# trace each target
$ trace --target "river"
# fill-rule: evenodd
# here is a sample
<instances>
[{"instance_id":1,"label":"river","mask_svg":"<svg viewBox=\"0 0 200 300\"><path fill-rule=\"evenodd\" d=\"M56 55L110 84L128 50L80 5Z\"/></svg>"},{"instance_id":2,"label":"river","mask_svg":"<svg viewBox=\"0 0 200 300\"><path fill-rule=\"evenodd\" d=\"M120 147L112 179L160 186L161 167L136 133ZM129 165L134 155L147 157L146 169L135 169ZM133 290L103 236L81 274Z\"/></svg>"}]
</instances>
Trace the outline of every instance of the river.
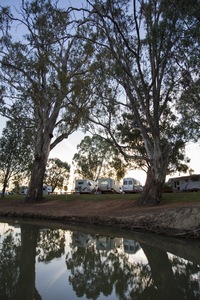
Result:
<instances>
[{"instance_id":1,"label":"river","mask_svg":"<svg viewBox=\"0 0 200 300\"><path fill-rule=\"evenodd\" d=\"M4 220L0 224L0 300L10 299L21 300L66 300L85 299L102 300L106 299L113 300L151 299L155 300L200 299L200 241L194 240L178 239L159 236L152 234L113 230L95 227L71 227L52 223L24 222L17 220Z\"/></svg>"}]
</instances>

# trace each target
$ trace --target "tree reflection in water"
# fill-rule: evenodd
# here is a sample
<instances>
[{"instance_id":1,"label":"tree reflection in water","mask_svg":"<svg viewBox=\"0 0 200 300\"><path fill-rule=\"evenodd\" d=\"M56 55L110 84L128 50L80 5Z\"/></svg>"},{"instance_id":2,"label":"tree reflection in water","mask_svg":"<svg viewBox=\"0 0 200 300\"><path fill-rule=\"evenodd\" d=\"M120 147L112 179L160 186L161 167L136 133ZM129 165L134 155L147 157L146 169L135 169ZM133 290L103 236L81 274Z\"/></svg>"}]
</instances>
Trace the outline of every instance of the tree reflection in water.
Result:
<instances>
[{"instance_id":1,"label":"tree reflection in water","mask_svg":"<svg viewBox=\"0 0 200 300\"><path fill-rule=\"evenodd\" d=\"M72 289L78 298L86 297L88 299L101 299L102 295L109 299L111 295L117 299L123 300L134 299L170 300L185 299L200 299L200 293L199 279L200 275L200 267L199 244L183 245L179 243L175 244L175 240L168 242L170 240L152 239L140 239L138 235L137 240L111 236L105 236L98 234L87 234L75 231L70 233L70 241L66 239L66 231L57 229L46 229L28 224L21 224L17 232L14 227L10 227L1 237L0 252L0 299L5 300L9 299L22 300L33 300L48 299L36 284L35 280L36 276L35 262L38 261L38 266L50 264L56 257L58 259L66 257L66 274L68 274L68 284L65 280L65 285ZM134 259L141 248L146 257L145 261L137 261ZM63 290L57 290L59 300L61 295L66 299L66 287L63 286ZM53 276L53 274L46 274L46 276ZM39 266L36 272L40 272Z\"/></svg>"},{"instance_id":2,"label":"tree reflection in water","mask_svg":"<svg viewBox=\"0 0 200 300\"><path fill-rule=\"evenodd\" d=\"M38 261L48 262L56 257L60 257L64 252L64 232L59 230L52 230L48 229L42 230L39 226L35 226L27 224L21 224L21 233L16 236L13 228L4 233L4 237L2 243L0 255L0 299L27 300L38 300L42 299L35 286L35 259L37 254Z\"/></svg>"},{"instance_id":3,"label":"tree reflection in water","mask_svg":"<svg viewBox=\"0 0 200 300\"><path fill-rule=\"evenodd\" d=\"M66 258L67 268L72 272L69 277L69 281L76 293L77 297L82 297L86 295L87 299L97 299L102 294L108 297L115 291L119 299L161 299L165 300L190 299L199 299L200 293L200 288L197 280L191 281L192 275L200 273L200 267L196 264L175 256L171 257L164 251L144 243L139 243L146 256L148 263L130 261L128 254L122 251L119 246L109 250L99 250L97 246L98 244L98 237L95 243L87 245L80 242L80 246L76 244L71 246L71 253L67 253ZM76 236L83 240L83 234L76 232ZM88 239L86 234L85 240Z\"/></svg>"}]
</instances>

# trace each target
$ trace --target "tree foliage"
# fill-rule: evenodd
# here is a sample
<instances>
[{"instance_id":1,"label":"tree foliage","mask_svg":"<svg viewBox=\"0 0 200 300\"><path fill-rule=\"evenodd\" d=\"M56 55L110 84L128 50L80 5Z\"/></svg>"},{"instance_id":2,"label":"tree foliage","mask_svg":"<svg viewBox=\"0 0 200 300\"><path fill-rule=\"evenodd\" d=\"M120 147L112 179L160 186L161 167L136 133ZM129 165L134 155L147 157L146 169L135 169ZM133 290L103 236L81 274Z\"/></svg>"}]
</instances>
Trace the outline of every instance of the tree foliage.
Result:
<instances>
[{"instance_id":1,"label":"tree foliage","mask_svg":"<svg viewBox=\"0 0 200 300\"><path fill-rule=\"evenodd\" d=\"M67 187L70 174L70 165L66 162L64 162L57 158L50 158L48 161L45 175L44 180L45 184L51 186L52 186L52 190L53 192L56 188L61 189L62 189L64 184Z\"/></svg>"},{"instance_id":2,"label":"tree foliage","mask_svg":"<svg viewBox=\"0 0 200 300\"><path fill-rule=\"evenodd\" d=\"M199 107L200 101L200 79L197 80L190 83L184 90L178 102L177 103L177 110L180 112L181 116L181 125L184 127L188 126L187 127L187 134L186 136L187 140L191 140L196 141L200 138L200 130L199 132L200 124L200 105Z\"/></svg>"},{"instance_id":3,"label":"tree foliage","mask_svg":"<svg viewBox=\"0 0 200 300\"><path fill-rule=\"evenodd\" d=\"M93 50L89 43L74 37L78 23L74 16L72 8L60 9L57 1L44 0L36 1L31 1L22 1L22 6L13 14L9 9L4 7L1 8L1 22L0 27L2 35L0 42L0 55L1 71L0 75L2 84L1 114L9 118L15 113L16 118L22 120L25 125L31 126L35 129L35 133L33 137L35 141L34 148L34 159L29 189L26 197L26 201L38 201L42 199L42 188L45 170L50 150L76 130L82 124L86 118L91 99L88 92L88 87L92 81L90 71ZM16 27L18 36L12 31L12 27Z\"/></svg>"},{"instance_id":4,"label":"tree foliage","mask_svg":"<svg viewBox=\"0 0 200 300\"><path fill-rule=\"evenodd\" d=\"M172 155L176 154L175 148L179 151L179 159L184 145L180 140L186 137L187 129L180 126L180 121L178 113L174 108L183 90L183 81L188 73L192 77L199 77L199 70L194 62L199 55L199 40L197 36L197 26L199 22L196 12L200 4L198 0L190 2L186 1L152 1L148 0L142 1L87 1L91 8L87 18L93 32L93 38L100 49L101 55L106 62L105 70L109 72L109 80L121 92L120 97L116 94L112 102L107 98L107 105L103 99L91 117L93 123L98 124L107 131L126 157L134 158L144 162L147 167L147 179L141 199L140 204L155 204L160 202L162 195L162 189L169 166L170 158L175 164L175 160ZM129 130L131 134L135 128L142 138L135 143L130 135L133 142L128 141L128 153L118 142L116 135L116 127L120 122L123 131L124 118L128 115L131 120ZM110 102L115 110L115 116L112 112ZM91 32L85 39L91 40ZM122 107L119 114L118 106ZM178 161L179 168L182 166ZM124 94L124 99L120 98ZM116 119L117 110L118 114Z\"/></svg>"},{"instance_id":5,"label":"tree foliage","mask_svg":"<svg viewBox=\"0 0 200 300\"><path fill-rule=\"evenodd\" d=\"M18 176L22 176L26 177L30 175L31 164L33 156L33 152L32 148L33 142L31 139L31 132L26 129L22 127L18 127L14 122L8 121L5 128L3 129L2 136L0 139L0 167L1 181L3 185L2 195L3 197L7 186L10 180Z\"/></svg>"},{"instance_id":6,"label":"tree foliage","mask_svg":"<svg viewBox=\"0 0 200 300\"><path fill-rule=\"evenodd\" d=\"M98 135L93 135L92 137L86 136L77 147L78 151L74 156L73 160L75 164L75 170L77 174L83 178L87 178L91 179L95 181L102 177L113 177L119 180L124 176L127 168L127 164L118 150L110 141L105 139Z\"/></svg>"},{"instance_id":7,"label":"tree foliage","mask_svg":"<svg viewBox=\"0 0 200 300\"><path fill-rule=\"evenodd\" d=\"M155 204L160 202L166 175L169 170L177 165L179 169L186 168L182 163L184 142L188 140L187 129L180 120L176 105L191 83L199 81L199 18L198 13L200 4L199 0L186 1L150 0L139 1L121 0L117 1L99 0L86 0L88 7L74 9L70 7L64 10L58 7L58 2L46 0L24 2L16 15L12 14L8 8L1 7L0 29L2 34L0 41L1 81L0 93L1 97L1 113L10 118L14 111L15 118L21 118L24 124L33 126L35 130L35 153L29 189L26 201L37 201L42 199L42 188L46 165L50 150L80 126L85 125L88 119L91 121L91 130L101 126L100 134L111 137L115 146L127 159L135 159L140 166L147 168L147 180L140 204ZM17 41L10 26L16 26L24 32ZM75 18L75 9L78 14L83 11L83 18Z\"/></svg>"}]
</instances>

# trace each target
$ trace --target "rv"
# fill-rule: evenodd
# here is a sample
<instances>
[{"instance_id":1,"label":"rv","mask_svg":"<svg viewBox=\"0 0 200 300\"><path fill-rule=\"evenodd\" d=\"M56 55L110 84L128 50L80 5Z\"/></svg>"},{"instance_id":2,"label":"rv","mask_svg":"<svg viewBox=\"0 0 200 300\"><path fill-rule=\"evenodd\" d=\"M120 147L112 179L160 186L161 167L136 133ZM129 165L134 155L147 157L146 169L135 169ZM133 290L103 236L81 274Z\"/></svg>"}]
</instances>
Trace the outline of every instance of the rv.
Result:
<instances>
[{"instance_id":1,"label":"rv","mask_svg":"<svg viewBox=\"0 0 200 300\"><path fill-rule=\"evenodd\" d=\"M52 193L52 186L50 186L44 185L43 188L43 195L46 195ZM22 195L26 195L28 190L28 187L26 186L20 186L19 189L19 194Z\"/></svg>"},{"instance_id":2,"label":"rv","mask_svg":"<svg viewBox=\"0 0 200 300\"><path fill-rule=\"evenodd\" d=\"M43 188L43 195L46 195L52 193L52 186L50 186L44 185Z\"/></svg>"},{"instance_id":3,"label":"rv","mask_svg":"<svg viewBox=\"0 0 200 300\"><path fill-rule=\"evenodd\" d=\"M120 186L119 182L114 180L115 179L109 178L102 178L98 179L98 191L101 193L121 193L120 187L118 186Z\"/></svg>"},{"instance_id":4,"label":"rv","mask_svg":"<svg viewBox=\"0 0 200 300\"><path fill-rule=\"evenodd\" d=\"M137 180L133 178L124 178L123 181L122 189L124 193L141 193L143 190L143 188L140 182Z\"/></svg>"},{"instance_id":5,"label":"rv","mask_svg":"<svg viewBox=\"0 0 200 300\"><path fill-rule=\"evenodd\" d=\"M192 174L194 175L183 176L174 178L170 178L168 182L168 186L169 184L172 188L173 192L188 192L199 191L200 189L200 174Z\"/></svg>"},{"instance_id":6,"label":"rv","mask_svg":"<svg viewBox=\"0 0 200 300\"><path fill-rule=\"evenodd\" d=\"M27 193L28 187L26 186L19 186L19 192L17 192L21 195L26 195Z\"/></svg>"},{"instance_id":7,"label":"rv","mask_svg":"<svg viewBox=\"0 0 200 300\"><path fill-rule=\"evenodd\" d=\"M97 182L92 180L86 179L80 179L75 181L75 193L86 194L88 194L95 193L97 189Z\"/></svg>"}]
</instances>

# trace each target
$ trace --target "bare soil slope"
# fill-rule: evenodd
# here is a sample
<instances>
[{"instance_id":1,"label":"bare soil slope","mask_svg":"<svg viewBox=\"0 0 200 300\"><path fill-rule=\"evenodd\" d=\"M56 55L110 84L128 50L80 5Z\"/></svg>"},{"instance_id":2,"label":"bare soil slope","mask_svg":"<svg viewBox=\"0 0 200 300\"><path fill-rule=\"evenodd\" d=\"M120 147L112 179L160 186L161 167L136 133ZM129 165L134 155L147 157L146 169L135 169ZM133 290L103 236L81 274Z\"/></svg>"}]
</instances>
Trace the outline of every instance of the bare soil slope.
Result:
<instances>
[{"instance_id":1,"label":"bare soil slope","mask_svg":"<svg viewBox=\"0 0 200 300\"><path fill-rule=\"evenodd\" d=\"M65 224L92 224L97 225L118 227L124 229L146 231L153 232L165 235L184 237L200 238L200 202L192 202L167 204L160 204L159 206L147 207L138 207L137 203L131 200L113 200L97 201L92 198L85 200L69 200L65 201L61 200L47 200L32 204L27 204L22 200L0 199L0 216L22 218L32 218L40 220L52 220L61 222Z\"/></svg>"}]
</instances>

